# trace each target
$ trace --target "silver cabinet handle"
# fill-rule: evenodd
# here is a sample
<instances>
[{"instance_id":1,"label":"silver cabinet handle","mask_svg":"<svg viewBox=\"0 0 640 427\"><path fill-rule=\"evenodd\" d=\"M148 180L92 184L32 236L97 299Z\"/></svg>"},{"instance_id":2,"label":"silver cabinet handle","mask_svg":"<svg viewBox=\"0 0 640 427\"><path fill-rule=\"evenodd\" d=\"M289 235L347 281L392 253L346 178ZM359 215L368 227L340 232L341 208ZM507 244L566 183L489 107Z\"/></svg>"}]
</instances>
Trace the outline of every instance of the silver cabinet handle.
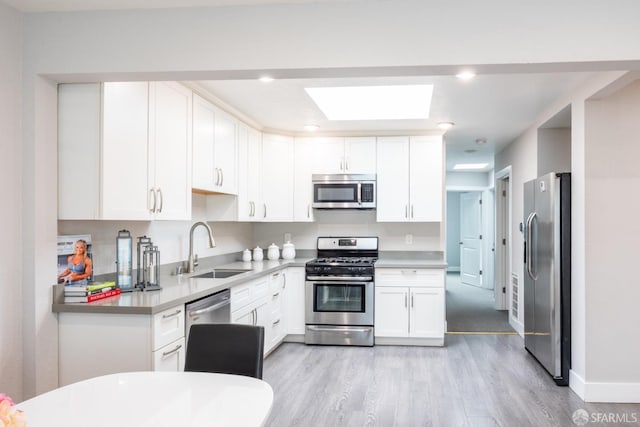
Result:
<instances>
[{"instance_id":1,"label":"silver cabinet handle","mask_svg":"<svg viewBox=\"0 0 640 427\"><path fill-rule=\"evenodd\" d=\"M405 218L408 218L408 205L405 205Z\"/></svg>"},{"instance_id":2,"label":"silver cabinet handle","mask_svg":"<svg viewBox=\"0 0 640 427\"><path fill-rule=\"evenodd\" d=\"M340 171L344 171L344 159L341 159L340 162Z\"/></svg>"},{"instance_id":3,"label":"silver cabinet handle","mask_svg":"<svg viewBox=\"0 0 640 427\"><path fill-rule=\"evenodd\" d=\"M308 204L307 215L308 218L312 217L311 216L311 204Z\"/></svg>"},{"instance_id":4,"label":"silver cabinet handle","mask_svg":"<svg viewBox=\"0 0 640 427\"><path fill-rule=\"evenodd\" d=\"M280 292L277 292L273 294L273 296L274 298L279 296L280 294Z\"/></svg>"},{"instance_id":5,"label":"silver cabinet handle","mask_svg":"<svg viewBox=\"0 0 640 427\"><path fill-rule=\"evenodd\" d=\"M151 188L149 191L150 195L152 195L153 199L153 205L149 209L151 213L155 213L157 201L157 197L156 194L155 189ZM150 198L151 200L151 197Z\"/></svg>"},{"instance_id":6,"label":"silver cabinet handle","mask_svg":"<svg viewBox=\"0 0 640 427\"><path fill-rule=\"evenodd\" d=\"M417 274L417 270L401 270L401 274Z\"/></svg>"},{"instance_id":7,"label":"silver cabinet handle","mask_svg":"<svg viewBox=\"0 0 640 427\"><path fill-rule=\"evenodd\" d=\"M404 304L405 308L407 308L408 300L408 296L405 292L404 298L405 296L404 300Z\"/></svg>"},{"instance_id":8,"label":"silver cabinet handle","mask_svg":"<svg viewBox=\"0 0 640 427\"><path fill-rule=\"evenodd\" d=\"M220 170L221 181L220 179L220 185L221 187L224 186L224 172L222 168Z\"/></svg>"},{"instance_id":9,"label":"silver cabinet handle","mask_svg":"<svg viewBox=\"0 0 640 427\"><path fill-rule=\"evenodd\" d=\"M414 218L414 205L411 205L411 218Z\"/></svg>"},{"instance_id":10,"label":"silver cabinet handle","mask_svg":"<svg viewBox=\"0 0 640 427\"><path fill-rule=\"evenodd\" d=\"M182 313L182 311L181 309L177 309L174 313L168 314L163 314L162 318L165 319L173 317L181 313Z\"/></svg>"},{"instance_id":11,"label":"silver cabinet handle","mask_svg":"<svg viewBox=\"0 0 640 427\"><path fill-rule=\"evenodd\" d=\"M283 279L283 284L282 289L284 290L286 287L287 280L287 276L285 273Z\"/></svg>"},{"instance_id":12,"label":"silver cabinet handle","mask_svg":"<svg viewBox=\"0 0 640 427\"><path fill-rule=\"evenodd\" d=\"M362 185L359 181L357 184L357 202L360 206L362 203L362 196L361 198L362 192Z\"/></svg>"},{"instance_id":13,"label":"silver cabinet handle","mask_svg":"<svg viewBox=\"0 0 640 427\"><path fill-rule=\"evenodd\" d=\"M250 217L254 217L255 215L255 202L251 201L250 204Z\"/></svg>"},{"instance_id":14,"label":"silver cabinet handle","mask_svg":"<svg viewBox=\"0 0 640 427\"><path fill-rule=\"evenodd\" d=\"M257 325L258 320L258 316L257 309L255 309L253 310L254 314L254 326Z\"/></svg>"},{"instance_id":15,"label":"silver cabinet handle","mask_svg":"<svg viewBox=\"0 0 640 427\"><path fill-rule=\"evenodd\" d=\"M278 319L272 323L274 326L280 323L280 319Z\"/></svg>"},{"instance_id":16,"label":"silver cabinet handle","mask_svg":"<svg viewBox=\"0 0 640 427\"><path fill-rule=\"evenodd\" d=\"M159 199L160 201L159 208L157 212L160 213L162 212L163 206L163 196L161 188L158 188Z\"/></svg>"},{"instance_id":17,"label":"silver cabinet handle","mask_svg":"<svg viewBox=\"0 0 640 427\"><path fill-rule=\"evenodd\" d=\"M414 295L415 294L411 293L411 308L415 307L414 306Z\"/></svg>"},{"instance_id":18,"label":"silver cabinet handle","mask_svg":"<svg viewBox=\"0 0 640 427\"><path fill-rule=\"evenodd\" d=\"M179 351L182 347L182 345L180 344L173 349L169 351L165 352L162 353L162 358L165 358Z\"/></svg>"},{"instance_id":19,"label":"silver cabinet handle","mask_svg":"<svg viewBox=\"0 0 640 427\"><path fill-rule=\"evenodd\" d=\"M199 310L191 311L188 312L188 316L192 318L201 314L213 311L219 308L230 304L229 299L225 299L225 300L219 303Z\"/></svg>"},{"instance_id":20,"label":"silver cabinet handle","mask_svg":"<svg viewBox=\"0 0 640 427\"><path fill-rule=\"evenodd\" d=\"M345 161L345 171L349 171L349 158L346 158Z\"/></svg>"},{"instance_id":21,"label":"silver cabinet handle","mask_svg":"<svg viewBox=\"0 0 640 427\"><path fill-rule=\"evenodd\" d=\"M264 211L263 219L264 218L268 217L267 216L267 207L266 203L263 203Z\"/></svg>"}]
</instances>

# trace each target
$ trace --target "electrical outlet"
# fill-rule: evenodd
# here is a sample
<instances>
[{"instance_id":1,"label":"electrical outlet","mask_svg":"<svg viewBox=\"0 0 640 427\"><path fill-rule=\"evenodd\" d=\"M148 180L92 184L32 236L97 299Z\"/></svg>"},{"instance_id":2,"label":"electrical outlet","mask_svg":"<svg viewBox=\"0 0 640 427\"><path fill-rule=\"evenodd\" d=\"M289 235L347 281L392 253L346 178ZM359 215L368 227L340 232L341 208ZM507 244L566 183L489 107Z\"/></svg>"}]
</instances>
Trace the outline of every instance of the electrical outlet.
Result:
<instances>
[{"instance_id":1,"label":"electrical outlet","mask_svg":"<svg viewBox=\"0 0 640 427\"><path fill-rule=\"evenodd\" d=\"M405 238L405 242L406 244L411 245L413 242L413 235L411 234L406 234Z\"/></svg>"},{"instance_id":2,"label":"electrical outlet","mask_svg":"<svg viewBox=\"0 0 640 427\"><path fill-rule=\"evenodd\" d=\"M284 233L284 241L287 242L291 241L291 233Z\"/></svg>"}]
</instances>

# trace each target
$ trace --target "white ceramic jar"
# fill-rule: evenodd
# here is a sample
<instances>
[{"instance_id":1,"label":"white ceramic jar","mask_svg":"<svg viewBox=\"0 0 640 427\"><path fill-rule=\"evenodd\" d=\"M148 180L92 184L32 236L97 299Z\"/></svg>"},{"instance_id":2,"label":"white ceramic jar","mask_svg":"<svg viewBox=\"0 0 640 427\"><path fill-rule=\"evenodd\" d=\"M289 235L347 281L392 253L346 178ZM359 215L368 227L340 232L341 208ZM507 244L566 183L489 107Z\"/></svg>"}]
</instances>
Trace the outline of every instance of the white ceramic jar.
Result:
<instances>
[{"instance_id":1,"label":"white ceramic jar","mask_svg":"<svg viewBox=\"0 0 640 427\"><path fill-rule=\"evenodd\" d=\"M258 246L255 246L257 247L253 249L253 260L256 261L262 261L264 258L263 250Z\"/></svg>"},{"instance_id":2,"label":"white ceramic jar","mask_svg":"<svg viewBox=\"0 0 640 427\"><path fill-rule=\"evenodd\" d=\"M270 260L278 260L280 256L280 251L278 246L273 243L268 247L267 254L267 258Z\"/></svg>"},{"instance_id":3,"label":"white ceramic jar","mask_svg":"<svg viewBox=\"0 0 640 427\"><path fill-rule=\"evenodd\" d=\"M251 252L249 249L245 249L242 254L242 259L244 262L248 262L252 260L252 257Z\"/></svg>"},{"instance_id":4,"label":"white ceramic jar","mask_svg":"<svg viewBox=\"0 0 640 427\"><path fill-rule=\"evenodd\" d=\"M296 255L295 248L294 244L289 241L287 241L287 242L283 244L282 257L283 259L288 260L294 259Z\"/></svg>"}]
</instances>

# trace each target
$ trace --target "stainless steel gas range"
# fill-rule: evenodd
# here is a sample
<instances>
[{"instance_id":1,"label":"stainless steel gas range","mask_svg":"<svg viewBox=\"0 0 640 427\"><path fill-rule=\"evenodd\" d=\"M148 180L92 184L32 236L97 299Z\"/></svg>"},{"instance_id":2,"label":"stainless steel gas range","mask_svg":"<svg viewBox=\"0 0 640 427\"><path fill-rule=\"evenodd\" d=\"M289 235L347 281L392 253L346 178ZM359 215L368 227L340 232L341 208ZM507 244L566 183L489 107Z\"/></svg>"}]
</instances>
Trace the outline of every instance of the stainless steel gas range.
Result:
<instances>
[{"instance_id":1,"label":"stainless steel gas range","mask_svg":"<svg viewBox=\"0 0 640 427\"><path fill-rule=\"evenodd\" d=\"M374 346L374 295L375 291L374 278L374 264L378 256L378 237L318 237L317 252L318 258L308 262L306 268L305 298L306 302L305 317L306 323L305 344Z\"/></svg>"}]
</instances>

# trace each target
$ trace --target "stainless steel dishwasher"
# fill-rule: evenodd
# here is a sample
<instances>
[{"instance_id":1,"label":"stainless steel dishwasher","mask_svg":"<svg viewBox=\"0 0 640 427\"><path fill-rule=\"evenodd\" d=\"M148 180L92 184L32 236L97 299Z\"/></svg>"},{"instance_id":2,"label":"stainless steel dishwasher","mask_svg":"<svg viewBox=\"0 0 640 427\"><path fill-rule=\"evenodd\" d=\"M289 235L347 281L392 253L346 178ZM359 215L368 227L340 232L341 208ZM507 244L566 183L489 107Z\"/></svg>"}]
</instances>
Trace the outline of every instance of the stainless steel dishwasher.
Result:
<instances>
[{"instance_id":1,"label":"stainless steel dishwasher","mask_svg":"<svg viewBox=\"0 0 640 427\"><path fill-rule=\"evenodd\" d=\"M186 304L185 336L188 338L191 325L205 323L230 323L230 290L227 289L203 298Z\"/></svg>"}]
</instances>

